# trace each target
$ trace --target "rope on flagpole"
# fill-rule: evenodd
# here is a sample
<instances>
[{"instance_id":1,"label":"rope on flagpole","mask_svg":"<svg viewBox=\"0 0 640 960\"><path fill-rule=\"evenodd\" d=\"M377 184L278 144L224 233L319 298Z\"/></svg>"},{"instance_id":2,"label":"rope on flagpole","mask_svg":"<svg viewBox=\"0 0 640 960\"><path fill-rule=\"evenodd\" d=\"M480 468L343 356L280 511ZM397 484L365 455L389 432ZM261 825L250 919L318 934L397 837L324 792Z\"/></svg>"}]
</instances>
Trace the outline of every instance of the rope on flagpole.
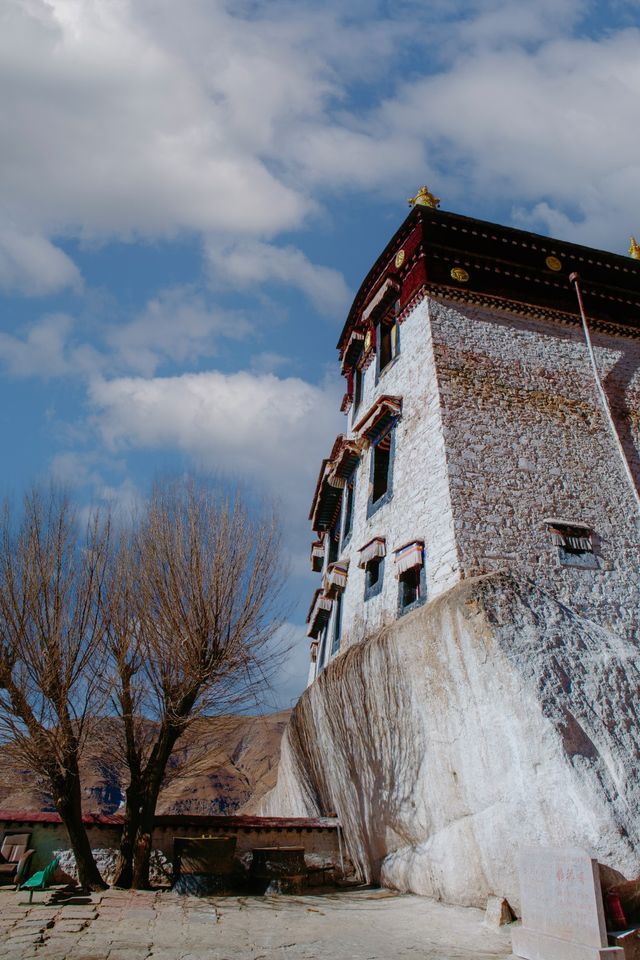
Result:
<instances>
[{"instance_id":1,"label":"rope on flagpole","mask_svg":"<svg viewBox=\"0 0 640 960\"><path fill-rule=\"evenodd\" d=\"M628 459L616 428L612 415L608 399L603 387L598 370L581 294L579 274L575 272L570 275L569 279L574 285L580 311L584 335L589 355L594 378L603 411L616 446L631 490L634 498L639 516L640 514L640 494Z\"/></svg>"}]
</instances>

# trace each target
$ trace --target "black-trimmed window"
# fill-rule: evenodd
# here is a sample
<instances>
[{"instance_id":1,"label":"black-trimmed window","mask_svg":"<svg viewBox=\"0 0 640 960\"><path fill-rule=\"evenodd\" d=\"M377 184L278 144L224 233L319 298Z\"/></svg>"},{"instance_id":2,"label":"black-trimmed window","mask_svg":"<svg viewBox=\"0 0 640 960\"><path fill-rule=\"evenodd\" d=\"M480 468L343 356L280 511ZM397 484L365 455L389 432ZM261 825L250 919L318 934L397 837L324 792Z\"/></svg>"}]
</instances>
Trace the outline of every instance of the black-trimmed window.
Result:
<instances>
[{"instance_id":1,"label":"black-trimmed window","mask_svg":"<svg viewBox=\"0 0 640 960\"><path fill-rule=\"evenodd\" d=\"M327 557L326 564L327 566L337 561L339 555L342 512L342 500L336 520L334 524L327 533L327 541L326 553Z\"/></svg>"},{"instance_id":2,"label":"black-trimmed window","mask_svg":"<svg viewBox=\"0 0 640 960\"><path fill-rule=\"evenodd\" d=\"M399 306L398 300L395 305L392 313L382 318L378 324L377 329L377 372L378 376L384 371L399 354L400 342L400 336L399 325L397 321L397 314Z\"/></svg>"},{"instance_id":3,"label":"black-trimmed window","mask_svg":"<svg viewBox=\"0 0 640 960\"><path fill-rule=\"evenodd\" d=\"M398 604L399 613L404 613L421 605L426 599L426 580L424 563L419 566L413 566L399 574L398 579L399 583Z\"/></svg>"},{"instance_id":4,"label":"black-trimmed window","mask_svg":"<svg viewBox=\"0 0 640 960\"><path fill-rule=\"evenodd\" d=\"M328 629L328 624L325 624L322 629L319 639L319 644L317 658L316 675L320 674L324 668L325 664Z\"/></svg>"},{"instance_id":5,"label":"black-trimmed window","mask_svg":"<svg viewBox=\"0 0 640 960\"><path fill-rule=\"evenodd\" d=\"M343 508L344 518L342 540L343 547L348 542L351 536L353 528L353 519L355 495L355 471L347 482L344 491Z\"/></svg>"},{"instance_id":6,"label":"black-trimmed window","mask_svg":"<svg viewBox=\"0 0 640 960\"><path fill-rule=\"evenodd\" d=\"M598 562L594 553L593 534L590 528L584 525L576 525L555 521L549 524L549 529L553 541L558 547L558 559L562 565L578 567L586 569L598 569Z\"/></svg>"},{"instance_id":7,"label":"black-trimmed window","mask_svg":"<svg viewBox=\"0 0 640 960\"><path fill-rule=\"evenodd\" d=\"M339 650L340 642L342 619L342 592L337 593L337 594L333 604L334 610L333 633L331 651L331 657Z\"/></svg>"},{"instance_id":8,"label":"black-trimmed window","mask_svg":"<svg viewBox=\"0 0 640 960\"><path fill-rule=\"evenodd\" d=\"M365 584L364 601L368 600L377 595L381 592L383 584L384 572L384 557L375 557L368 561L365 567Z\"/></svg>"},{"instance_id":9,"label":"black-trimmed window","mask_svg":"<svg viewBox=\"0 0 640 960\"><path fill-rule=\"evenodd\" d=\"M363 386L363 370L358 366L356 366L353 375L353 415L358 409L362 400Z\"/></svg>"},{"instance_id":10,"label":"black-trimmed window","mask_svg":"<svg viewBox=\"0 0 640 960\"><path fill-rule=\"evenodd\" d=\"M392 495L393 464L395 448L395 430L392 426L386 433L375 441L371 447L370 476L370 494L367 515L371 516L374 512L391 499Z\"/></svg>"}]
</instances>

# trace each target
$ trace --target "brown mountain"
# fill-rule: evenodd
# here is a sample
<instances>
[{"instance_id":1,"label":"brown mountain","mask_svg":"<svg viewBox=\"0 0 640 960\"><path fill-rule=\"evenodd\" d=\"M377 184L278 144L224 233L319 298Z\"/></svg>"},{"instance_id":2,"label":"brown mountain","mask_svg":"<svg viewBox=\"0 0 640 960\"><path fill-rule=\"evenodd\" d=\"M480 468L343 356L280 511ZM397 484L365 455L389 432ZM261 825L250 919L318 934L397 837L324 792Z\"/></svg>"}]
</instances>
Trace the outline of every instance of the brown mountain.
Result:
<instances>
[{"instance_id":1,"label":"brown mountain","mask_svg":"<svg viewBox=\"0 0 640 960\"><path fill-rule=\"evenodd\" d=\"M158 804L158 814L232 814L249 801L254 803L275 784L282 735L290 714L289 710L259 717L231 716L200 719L188 732L175 751ZM118 751L101 744L83 764L84 811L88 813L115 813L123 799L127 781L124 765L117 759ZM0 759L4 774L0 783L0 808L15 810L52 810L51 798L35 776L11 760L2 749ZM104 728L113 732L113 739L118 739L115 721L105 721Z\"/></svg>"}]
</instances>

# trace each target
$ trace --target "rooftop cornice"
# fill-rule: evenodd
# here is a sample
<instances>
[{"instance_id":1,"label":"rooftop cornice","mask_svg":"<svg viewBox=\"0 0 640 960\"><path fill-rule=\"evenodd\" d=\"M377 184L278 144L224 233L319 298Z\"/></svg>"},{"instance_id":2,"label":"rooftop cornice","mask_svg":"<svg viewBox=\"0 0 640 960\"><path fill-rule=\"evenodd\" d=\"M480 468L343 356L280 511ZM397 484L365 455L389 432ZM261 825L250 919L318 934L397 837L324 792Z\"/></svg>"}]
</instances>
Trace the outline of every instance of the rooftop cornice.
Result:
<instances>
[{"instance_id":1,"label":"rooftop cornice","mask_svg":"<svg viewBox=\"0 0 640 960\"><path fill-rule=\"evenodd\" d=\"M338 344L341 354L353 329L363 326L363 313L389 279L399 284L401 313L419 290L449 295L453 299L474 304L500 302L503 310L579 323L578 307L569 277L573 271L579 272L589 318L612 331L638 335L640 331L640 261L616 254L432 208L417 205L411 211L369 271L356 295Z\"/></svg>"}]
</instances>

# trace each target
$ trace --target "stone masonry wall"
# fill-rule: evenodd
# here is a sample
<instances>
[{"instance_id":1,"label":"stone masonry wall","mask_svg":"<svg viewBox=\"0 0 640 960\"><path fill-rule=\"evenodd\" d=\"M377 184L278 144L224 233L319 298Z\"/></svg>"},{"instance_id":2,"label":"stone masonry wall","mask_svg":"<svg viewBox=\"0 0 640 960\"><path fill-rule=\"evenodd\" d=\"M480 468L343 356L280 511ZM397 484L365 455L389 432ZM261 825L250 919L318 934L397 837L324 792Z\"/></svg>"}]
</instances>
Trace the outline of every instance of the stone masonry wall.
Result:
<instances>
[{"instance_id":1,"label":"stone masonry wall","mask_svg":"<svg viewBox=\"0 0 640 960\"><path fill-rule=\"evenodd\" d=\"M343 595L341 651L398 617L398 586L392 550L411 539L424 539L428 602L462 578L505 568L530 576L580 613L632 638L638 637L640 531L632 498L596 395L589 359L580 327L427 299L417 304L400 327L400 353L380 376L374 360L365 372L361 404L347 415L347 434L381 394L402 397L404 414L396 426L392 498L367 519L371 450L365 451L357 468L352 536L341 546L340 559L350 561L348 584ZM640 479L640 340L593 332L598 364L631 464ZM553 517L589 524L593 530L597 570L563 566L543 519ZM359 548L376 536L386 537L387 550L380 594L364 600L364 571L357 566ZM335 608L316 664L311 666L310 683L331 658Z\"/></svg>"},{"instance_id":2,"label":"stone masonry wall","mask_svg":"<svg viewBox=\"0 0 640 960\"><path fill-rule=\"evenodd\" d=\"M638 640L640 602L640 540L637 513L597 398L581 328L429 300L429 317L437 369L456 540L463 577L502 568L528 575L581 615ZM593 334L599 370L636 474L640 478L640 340L597 332ZM543 519L556 516L592 525L599 570L562 566Z\"/></svg>"},{"instance_id":3,"label":"stone masonry wall","mask_svg":"<svg viewBox=\"0 0 640 960\"><path fill-rule=\"evenodd\" d=\"M395 429L395 451L393 467L393 498L367 519L371 450L365 451L357 468L352 536L341 548L340 559L350 559L348 583L343 598L341 650L397 617L398 587L392 551L410 540L424 539L426 547L427 595L432 598L447 589L460 578L455 545L438 390L426 303L422 301L400 325L400 352L377 379L375 358L364 374L362 399L357 410L350 410L344 432L351 435L353 427L378 397L384 394L403 397L403 414ZM376 536L386 537L387 552L381 593L364 602L364 571L357 567L358 549ZM333 629L333 617L328 626L325 660L329 659Z\"/></svg>"},{"instance_id":4,"label":"stone masonry wall","mask_svg":"<svg viewBox=\"0 0 640 960\"><path fill-rule=\"evenodd\" d=\"M219 825L208 829L199 824L182 824L178 826L156 825L153 832L152 847L162 851L170 861L173 857L173 847L175 836L196 838L208 834L237 836L236 856L240 857L256 847L275 846L303 846L306 853L318 856L338 864L341 856L340 839L336 827L297 827L292 826L269 829L264 827L239 826L233 821L228 827ZM43 869L53 858L55 851L71 849L66 829L61 823L48 823L2 819L0 813L0 839L7 834L30 833L30 848L34 850L30 870ZM119 849L121 825L97 824L86 827L92 849Z\"/></svg>"}]
</instances>

